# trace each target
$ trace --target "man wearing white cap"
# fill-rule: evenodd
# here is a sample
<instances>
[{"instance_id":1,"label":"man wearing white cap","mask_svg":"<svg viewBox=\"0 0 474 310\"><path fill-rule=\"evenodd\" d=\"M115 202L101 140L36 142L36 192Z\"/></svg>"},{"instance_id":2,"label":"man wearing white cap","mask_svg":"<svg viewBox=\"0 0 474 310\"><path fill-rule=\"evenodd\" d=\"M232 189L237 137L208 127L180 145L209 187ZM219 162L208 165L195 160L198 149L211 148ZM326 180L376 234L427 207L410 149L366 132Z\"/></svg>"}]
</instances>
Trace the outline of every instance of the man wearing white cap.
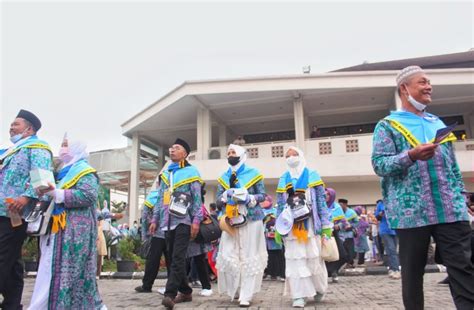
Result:
<instances>
[{"instance_id":1,"label":"man wearing white cap","mask_svg":"<svg viewBox=\"0 0 474 310\"><path fill-rule=\"evenodd\" d=\"M432 86L426 73L419 66L410 66L401 70L396 79L398 91L402 104L401 110L393 111L376 125L373 138L372 164L377 175L382 177L382 191L386 208L386 214L390 228L395 229L399 238L399 252L402 276L402 292L405 309L424 309L423 284L424 269L431 236L435 239L439 252L450 278L450 289L457 309L474 309L474 275L471 261L470 232L469 219L463 195L464 186L459 168L455 158L452 142L457 139L449 131L440 138L437 130L447 127L438 117L425 111L431 101Z\"/></svg>"}]
</instances>

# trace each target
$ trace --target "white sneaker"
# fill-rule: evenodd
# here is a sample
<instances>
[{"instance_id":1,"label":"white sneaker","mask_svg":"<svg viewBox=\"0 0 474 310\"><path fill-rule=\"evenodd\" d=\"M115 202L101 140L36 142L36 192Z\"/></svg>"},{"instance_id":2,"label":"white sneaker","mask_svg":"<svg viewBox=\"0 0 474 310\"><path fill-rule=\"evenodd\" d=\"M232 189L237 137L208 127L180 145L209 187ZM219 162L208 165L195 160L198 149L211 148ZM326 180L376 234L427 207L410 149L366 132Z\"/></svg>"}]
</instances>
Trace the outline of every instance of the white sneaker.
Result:
<instances>
[{"instance_id":1,"label":"white sneaker","mask_svg":"<svg viewBox=\"0 0 474 310\"><path fill-rule=\"evenodd\" d=\"M395 271L391 274L390 278L392 279L396 279L395 280L401 279L401 275L400 271Z\"/></svg>"},{"instance_id":2,"label":"white sneaker","mask_svg":"<svg viewBox=\"0 0 474 310\"><path fill-rule=\"evenodd\" d=\"M242 307L248 307L250 306L250 302L248 301L240 301L240 302L239 306Z\"/></svg>"},{"instance_id":3,"label":"white sneaker","mask_svg":"<svg viewBox=\"0 0 474 310\"><path fill-rule=\"evenodd\" d=\"M160 288L156 291L161 295L164 295L166 288L164 287Z\"/></svg>"},{"instance_id":4,"label":"white sneaker","mask_svg":"<svg viewBox=\"0 0 474 310\"><path fill-rule=\"evenodd\" d=\"M202 289L199 293L200 296L209 297L210 297L213 293L212 289Z\"/></svg>"},{"instance_id":5,"label":"white sneaker","mask_svg":"<svg viewBox=\"0 0 474 310\"><path fill-rule=\"evenodd\" d=\"M295 308L304 308L305 306L305 299L303 298L296 298L298 299L294 299L293 302L292 306Z\"/></svg>"}]
</instances>

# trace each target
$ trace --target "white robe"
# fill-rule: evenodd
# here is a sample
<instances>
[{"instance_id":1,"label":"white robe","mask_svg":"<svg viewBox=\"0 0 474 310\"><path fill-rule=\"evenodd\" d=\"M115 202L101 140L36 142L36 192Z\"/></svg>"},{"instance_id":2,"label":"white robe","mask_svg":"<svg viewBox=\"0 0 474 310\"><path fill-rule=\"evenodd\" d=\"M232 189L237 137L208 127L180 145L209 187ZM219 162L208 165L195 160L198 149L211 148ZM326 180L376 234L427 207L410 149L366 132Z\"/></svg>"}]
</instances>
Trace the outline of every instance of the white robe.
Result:
<instances>
[{"instance_id":1,"label":"white robe","mask_svg":"<svg viewBox=\"0 0 474 310\"><path fill-rule=\"evenodd\" d=\"M250 302L254 294L260 291L261 287L264 269L266 268L268 255L267 253L264 232L264 226L262 221L249 221L247 225L237 229L235 236L230 235L226 232L222 232L217 259L216 266L218 273L218 286L219 292L227 294L233 300L240 286L239 301Z\"/></svg>"}]
</instances>

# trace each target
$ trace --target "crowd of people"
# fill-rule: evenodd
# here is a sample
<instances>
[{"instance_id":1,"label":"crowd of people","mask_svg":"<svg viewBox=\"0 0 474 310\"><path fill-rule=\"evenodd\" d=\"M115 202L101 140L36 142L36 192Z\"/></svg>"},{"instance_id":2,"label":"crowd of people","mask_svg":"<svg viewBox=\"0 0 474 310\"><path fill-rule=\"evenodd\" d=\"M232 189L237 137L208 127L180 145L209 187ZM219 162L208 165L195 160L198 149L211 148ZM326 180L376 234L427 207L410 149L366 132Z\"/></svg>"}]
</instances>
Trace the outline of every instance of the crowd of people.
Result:
<instances>
[{"instance_id":1,"label":"crowd of people","mask_svg":"<svg viewBox=\"0 0 474 310\"><path fill-rule=\"evenodd\" d=\"M274 201L265 188L264 177L259 170L249 165L245 148L235 144L228 145L227 164L218 180L216 203L208 209L204 200L206 190L198 169L186 160L191 150L186 141L178 138L169 150L170 161L159 174L156 189L147 196L143 209L141 227L123 228L119 235L130 234L140 236L149 247L142 285L136 288L136 292L151 292L163 255L167 266L167 285L162 291L162 305L171 310L177 303L192 302L193 291L191 283L199 280L201 287L200 296L211 296L213 292L210 276L216 280L218 292L238 301L241 307L248 307L261 288L263 279L284 281L283 292L291 298L293 307L305 307L307 302L321 302L328 288L328 278L337 283L340 269L364 265L367 259L383 260L383 252L387 253L387 265L391 279L401 279L403 303L407 309L424 309L423 277L431 236L435 241L439 260L446 266L453 300L457 309L474 309L474 278L472 262L472 229L469 222L473 212L466 203L465 189L451 143L455 138L451 134L436 140L436 131L446 126L439 118L424 111L431 100L431 83L422 68L411 66L400 71L396 81L402 107L379 122L374 131L372 162L375 173L382 178L382 198L373 213L360 206L351 208L347 199L336 197L336 191L326 185L316 170L307 166L303 151L295 146L285 150L286 169L279 179ZM22 109L9 128L12 146L0 152L0 290L3 297L2 309L22 309L23 269L20 262L21 246L31 227L31 213L41 211L34 221L45 220L46 232L35 232L40 238L41 259L29 309L106 309L98 291L96 273L98 268L97 257L103 255L103 242L98 224L113 217L108 210L96 211L99 181L95 169L88 164L85 144L64 139L59 155L62 165L55 175L55 182L39 187L30 182L30 172L34 170L53 171L52 154L47 143L36 136L42 122L32 113ZM337 259L324 260L326 250L332 243L337 249Z\"/></svg>"}]
</instances>

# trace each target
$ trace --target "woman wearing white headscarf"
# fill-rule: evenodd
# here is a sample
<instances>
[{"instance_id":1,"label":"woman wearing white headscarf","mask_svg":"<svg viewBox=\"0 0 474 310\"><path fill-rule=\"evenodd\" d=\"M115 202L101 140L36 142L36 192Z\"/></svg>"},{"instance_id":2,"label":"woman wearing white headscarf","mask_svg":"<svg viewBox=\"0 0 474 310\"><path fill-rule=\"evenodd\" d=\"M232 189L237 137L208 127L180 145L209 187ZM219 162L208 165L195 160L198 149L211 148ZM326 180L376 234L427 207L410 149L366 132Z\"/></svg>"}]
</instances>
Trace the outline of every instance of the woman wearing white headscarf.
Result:
<instances>
[{"instance_id":1,"label":"woman wearing white headscarf","mask_svg":"<svg viewBox=\"0 0 474 310\"><path fill-rule=\"evenodd\" d=\"M313 298L317 302L321 300L327 289L327 273L325 264L321 257L321 236L330 237L332 232L327 205L326 206L324 185L318 173L307 168L303 152L295 147L290 147L286 153L286 161L288 170L281 176L277 189L278 218L276 224L276 230L284 237L286 269L285 293L289 292L293 300L293 307L305 307L305 298Z\"/></svg>"},{"instance_id":2,"label":"woman wearing white headscarf","mask_svg":"<svg viewBox=\"0 0 474 310\"><path fill-rule=\"evenodd\" d=\"M61 161L63 165L58 174L56 187L52 185L47 190L39 192L51 197L55 203L52 219L51 229L49 233L40 237L41 257L36 281L31 302L29 309L105 309L99 294L96 279L97 241L97 227L95 206L97 201L99 184L95 169L88 164L87 159L86 145L80 142L68 144L68 140L64 140L59 155Z\"/></svg>"},{"instance_id":3,"label":"woman wearing white headscarf","mask_svg":"<svg viewBox=\"0 0 474 310\"><path fill-rule=\"evenodd\" d=\"M226 204L220 222L227 227L221 236L216 266L218 273L218 284L219 292L228 294L233 301L240 287L239 298L241 307L248 307L254 294L260 291L263 275L267 262L267 255L263 222L264 214L259 204L265 200L266 195L262 176L259 171L245 164L247 157L245 149L240 146L231 144L227 152L229 167L225 173L218 179L217 203Z\"/></svg>"}]
</instances>

